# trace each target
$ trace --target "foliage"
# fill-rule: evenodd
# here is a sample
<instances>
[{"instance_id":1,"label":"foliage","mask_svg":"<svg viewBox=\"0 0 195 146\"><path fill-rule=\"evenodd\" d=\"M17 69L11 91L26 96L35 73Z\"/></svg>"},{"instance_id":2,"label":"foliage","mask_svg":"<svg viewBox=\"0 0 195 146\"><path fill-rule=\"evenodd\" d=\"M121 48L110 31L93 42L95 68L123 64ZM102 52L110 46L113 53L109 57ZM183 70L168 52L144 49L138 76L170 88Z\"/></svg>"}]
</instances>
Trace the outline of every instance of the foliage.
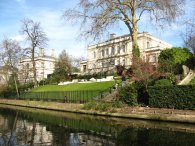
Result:
<instances>
[{"instance_id":1,"label":"foliage","mask_svg":"<svg viewBox=\"0 0 195 146\"><path fill-rule=\"evenodd\" d=\"M179 85L181 86L165 86L149 87L148 91L149 95L149 105L150 107L165 108L185 109L195 109L195 86L193 85L187 85L183 86Z\"/></svg>"},{"instance_id":2,"label":"foliage","mask_svg":"<svg viewBox=\"0 0 195 146\"><path fill-rule=\"evenodd\" d=\"M195 78L193 78L189 84L194 85L195 85Z\"/></svg>"},{"instance_id":3,"label":"foliage","mask_svg":"<svg viewBox=\"0 0 195 146\"><path fill-rule=\"evenodd\" d=\"M19 85L19 91L26 91L30 90L34 88L34 83L32 82L28 82L30 83L27 83L23 85Z\"/></svg>"},{"instance_id":4,"label":"foliage","mask_svg":"<svg viewBox=\"0 0 195 146\"><path fill-rule=\"evenodd\" d=\"M138 95L137 89L136 89L134 85L127 85L127 86L120 88L119 91L120 100L127 104L131 106L136 106L138 103L137 99Z\"/></svg>"},{"instance_id":5,"label":"foliage","mask_svg":"<svg viewBox=\"0 0 195 146\"><path fill-rule=\"evenodd\" d=\"M159 77L159 75L158 71L155 66L151 63L150 62L139 59L140 60L135 60L134 62L136 63L132 65L133 74L132 75L132 79L135 81L144 81L146 84L150 79L154 79L158 77Z\"/></svg>"},{"instance_id":6,"label":"foliage","mask_svg":"<svg viewBox=\"0 0 195 146\"><path fill-rule=\"evenodd\" d=\"M6 81L9 79L8 84L8 86L15 86L16 91L19 98L19 96L17 78L18 78L17 75L18 73L17 66L19 62L19 58L21 57L22 51L22 50L18 42L14 40L10 39L4 39L2 42L2 48L0 56L1 56L1 60L3 63L3 74L5 75ZM11 81L9 78L11 73Z\"/></svg>"},{"instance_id":7,"label":"foliage","mask_svg":"<svg viewBox=\"0 0 195 146\"><path fill-rule=\"evenodd\" d=\"M195 55L192 56L192 57L187 60L185 64L191 69L195 70Z\"/></svg>"},{"instance_id":8,"label":"foliage","mask_svg":"<svg viewBox=\"0 0 195 146\"><path fill-rule=\"evenodd\" d=\"M70 57L64 49L60 54L58 58L58 60L55 65L55 69L53 74L52 77L55 80L53 81L57 81L57 82L70 80L70 77L72 70L71 58Z\"/></svg>"},{"instance_id":9,"label":"foliage","mask_svg":"<svg viewBox=\"0 0 195 146\"><path fill-rule=\"evenodd\" d=\"M162 51L161 52L158 59L159 61L160 68L158 69L164 73L171 73L178 74L182 74L182 65L184 65L188 59L190 59L192 57L192 53L187 49L186 48L182 48L178 47L179 48L173 47L174 48L166 49Z\"/></svg>"},{"instance_id":10,"label":"foliage","mask_svg":"<svg viewBox=\"0 0 195 146\"><path fill-rule=\"evenodd\" d=\"M154 85L155 86L169 86L173 85L171 81L172 80L166 79L159 79L161 80L157 80Z\"/></svg>"}]
</instances>

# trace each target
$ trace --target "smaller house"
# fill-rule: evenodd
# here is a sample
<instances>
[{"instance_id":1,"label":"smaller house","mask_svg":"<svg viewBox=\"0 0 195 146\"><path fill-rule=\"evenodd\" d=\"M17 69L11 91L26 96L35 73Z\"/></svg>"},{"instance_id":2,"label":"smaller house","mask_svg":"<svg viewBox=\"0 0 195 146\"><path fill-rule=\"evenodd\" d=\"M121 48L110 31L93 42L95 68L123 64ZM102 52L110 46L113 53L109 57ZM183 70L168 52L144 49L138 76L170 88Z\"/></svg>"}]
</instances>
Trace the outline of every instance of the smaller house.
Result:
<instances>
[{"instance_id":1,"label":"smaller house","mask_svg":"<svg viewBox=\"0 0 195 146\"><path fill-rule=\"evenodd\" d=\"M2 66L0 68L0 85L7 85L10 77L11 75L11 71L10 70L5 68Z\"/></svg>"},{"instance_id":2,"label":"smaller house","mask_svg":"<svg viewBox=\"0 0 195 146\"><path fill-rule=\"evenodd\" d=\"M53 73L55 68L55 66L56 58L54 54L54 49L51 56L46 55L44 54L44 50L45 49L41 48L39 50L38 56L35 57L35 61L36 71L37 80L38 82L46 78L47 78L48 75ZM31 58L23 58L20 60L19 67L19 81L22 83L33 82L33 64Z\"/></svg>"}]
</instances>

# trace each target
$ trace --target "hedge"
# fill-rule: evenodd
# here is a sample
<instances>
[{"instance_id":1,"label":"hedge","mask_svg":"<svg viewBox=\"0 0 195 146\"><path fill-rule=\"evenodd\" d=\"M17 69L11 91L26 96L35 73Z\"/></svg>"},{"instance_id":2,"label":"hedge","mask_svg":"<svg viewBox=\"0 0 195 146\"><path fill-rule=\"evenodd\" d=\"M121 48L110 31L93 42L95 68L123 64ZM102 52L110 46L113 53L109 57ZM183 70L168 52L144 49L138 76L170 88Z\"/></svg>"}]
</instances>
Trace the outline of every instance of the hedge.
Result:
<instances>
[{"instance_id":1,"label":"hedge","mask_svg":"<svg viewBox=\"0 0 195 146\"><path fill-rule=\"evenodd\" d=\"M165 108L184 109L195 109L195 85L185 85L181 86L176 85L178 86L166 86L150 87L148 88L149 98L149 105L150 107Z\"/></svg>"}]
</instances>

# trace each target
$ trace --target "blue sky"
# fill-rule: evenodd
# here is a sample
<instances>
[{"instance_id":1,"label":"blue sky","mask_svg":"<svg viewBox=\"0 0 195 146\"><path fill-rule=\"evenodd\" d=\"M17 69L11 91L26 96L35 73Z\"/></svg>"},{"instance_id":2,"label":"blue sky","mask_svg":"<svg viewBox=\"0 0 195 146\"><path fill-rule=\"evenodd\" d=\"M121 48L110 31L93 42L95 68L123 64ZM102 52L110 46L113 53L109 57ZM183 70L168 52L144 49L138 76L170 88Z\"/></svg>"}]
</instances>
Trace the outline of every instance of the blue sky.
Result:
<instances>
[{"instance_id":1,"label":"blue sky","mask_svg":"<svg viewBox=\"0 0 195 146\"><path fill-rule=\"evenodd\" d=\"M87 51L86 50L88 44L84 41L78 40L77 35L79 32L79 25L73 25L70 23L66 23L64 19L62 18L63 12L66 8L70 8L74 6L79 0L0 0L0 43L4 37L15 39L21 42L23 46L28 45L24 40L22 35L20 33L21 28L22 24L21 21L25 18L29 18L40 22L42 27L47 35L49 39L48 45L45 48L45 52L49 55L52 49L55 49L56 55L60 53L64 48L71 56L86 56ZM182 46L183 42L181 36L182 30L184 30L186 26L176 23L171 26L172 27L167 27L163 30L157 29L149 23L146 16L139 24L139 32L146 31L157 37L174 45L175 46ZM118 29L116 27L112 30L110 30L111 34L113 32L119 35L128 33L128 31L124 25L119 24ZM194 5L189 4L186 6L188 9L193 9ZM188 1L194 1L190 0Z\"/></svg>"}]
</instances>

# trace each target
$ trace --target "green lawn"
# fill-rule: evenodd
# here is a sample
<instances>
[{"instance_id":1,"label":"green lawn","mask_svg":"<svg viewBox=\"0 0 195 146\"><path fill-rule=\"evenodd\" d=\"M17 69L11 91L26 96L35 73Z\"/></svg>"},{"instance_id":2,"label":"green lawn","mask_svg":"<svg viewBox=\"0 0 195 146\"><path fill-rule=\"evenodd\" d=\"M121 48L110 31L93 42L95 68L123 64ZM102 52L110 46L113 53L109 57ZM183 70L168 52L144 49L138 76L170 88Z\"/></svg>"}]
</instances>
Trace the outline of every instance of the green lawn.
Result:
<instances>
[{"instance_id":1,"label":"green lawn","mask_svg":"<svg viewBox=\"0 0 195 146\"><path fill-rule=\"evenodd\" d=\"M106 90L110 87L114 85L114 81L107 81L109 82L104 82L88 83L77 83L66 85L47 85L38 87L33 89L32 92L53 91L69 91L84 90Z\"/></svg>"},{"instance_id":2,"label":"green lawn","mask_svg":"<svg viewBox=\"0 0 195 146\"><path fill-rule=\"evenodd\" d=\"M114 85L114 81L108 81L110 82L106 82L88 83L78 83L66 85L47 85L38 87L29 92L27 92L21 95L21 98L25 99L40 100L45 100L60 101L67 100L67 102L78 102L82 103L93 100L95 98L105 91L107 90Z\"/></svg>"}]
</instances>

